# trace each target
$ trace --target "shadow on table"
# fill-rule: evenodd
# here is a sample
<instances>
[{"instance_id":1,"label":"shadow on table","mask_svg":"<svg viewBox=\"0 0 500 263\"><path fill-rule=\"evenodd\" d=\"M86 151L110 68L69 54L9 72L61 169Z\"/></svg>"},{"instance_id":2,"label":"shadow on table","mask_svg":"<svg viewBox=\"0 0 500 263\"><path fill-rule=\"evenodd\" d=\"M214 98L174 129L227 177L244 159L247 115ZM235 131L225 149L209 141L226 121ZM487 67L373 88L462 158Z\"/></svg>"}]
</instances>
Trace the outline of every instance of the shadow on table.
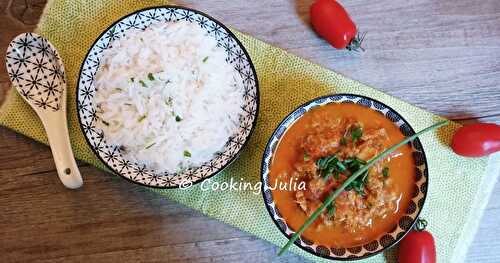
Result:
<instances>
[{"instance_id":1,"label":"shadow on table","mask_svg":"<svg viewBox=\"0 0 500 263\"><path fill-rule=\"evenodd\" d=\"M384 257L385 257L387 262L390 263L397 263L397 257L398 247L397 245L383 252Z\"/></svg>"},{"instance_id":2,"label":"shadow on table","mask_svg":"<svg viewBox=\"0 0 500 263\"><path fill-rule=\"evenodd\" d=\"M310 7L314 1L315 0L296 0L295 3L295 9L298 16L303 23L309 26L310 24L309 11Z\"/></svg>"}]
</instances>

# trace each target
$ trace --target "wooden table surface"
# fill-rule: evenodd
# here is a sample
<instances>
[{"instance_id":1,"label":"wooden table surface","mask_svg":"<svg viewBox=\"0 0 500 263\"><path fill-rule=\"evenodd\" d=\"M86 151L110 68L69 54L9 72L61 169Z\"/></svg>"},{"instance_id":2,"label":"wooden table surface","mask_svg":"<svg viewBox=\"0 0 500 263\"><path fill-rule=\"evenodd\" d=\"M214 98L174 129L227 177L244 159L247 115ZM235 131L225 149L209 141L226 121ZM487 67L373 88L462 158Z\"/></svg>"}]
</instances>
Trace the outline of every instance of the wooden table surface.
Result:
<instances>
[{"instance_id":1,"label":"wooden table surface","mask_svg":"<svg viewBox=\"0 0 500 263\"><path fill-rule=\"evenodd\" d=\"M194 1L178 1L177 3L205 11L228 25L355 79L437 114L464 122L479 120L500 123L500 1L496 0L383 0L379 1L363 0L342 1L359 27L368 32L365 46L368 51L361 55L333 49L313 33L308 24L308 8L313 0L231 1L216 0ZM66 191L58 180L49 148L0 126L0 262L30 261L35 260L50 262L135 262L139 261L198 262L228 261L233 262L266 262L273 261L304 262L303 258L290 254L277 259L275 246L176 203L161 198L145 189L81 163L80 168L85 181L84 187L77 191ZM10 39L18 33L32 30L44 6L44 0L0 0L0 57L4 57L4 53ZM496 237L500 226L500 204L492 201L488 206L467 258L471 262L498 262L500 258L500 240ZM3 63L0 63L0 102L9 86L9 82ZM496 183L492 200L500 200L500 183Z\"/></svg>"}]
</instances>

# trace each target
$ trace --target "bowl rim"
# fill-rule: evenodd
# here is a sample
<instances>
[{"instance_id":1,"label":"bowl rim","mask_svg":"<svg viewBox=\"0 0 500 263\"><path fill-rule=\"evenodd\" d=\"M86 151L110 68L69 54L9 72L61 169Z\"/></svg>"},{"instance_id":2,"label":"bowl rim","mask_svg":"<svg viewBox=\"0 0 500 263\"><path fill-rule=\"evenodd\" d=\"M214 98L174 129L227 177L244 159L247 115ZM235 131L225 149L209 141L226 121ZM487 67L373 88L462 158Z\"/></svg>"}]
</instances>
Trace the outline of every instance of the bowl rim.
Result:
<instances>
[{"instance_id":1,"label":"bowl rim","mask_svg":"<svg viewBox=\"0 0 500 263\"><path fill-rule=\"evenodd\" d=\"M191 11L199 15L201 15L221 26L236 43L248 59L249 65L255 78L255 83L256 97L255 95L256 105L255 116L249 132L242 145L234 155L228 160L226 164L208 176L189 182L191 186L213 177L223 171L235 161L240 155L242 151L247 145L256 127L259 114L260 104L260 92L258 75L250 55L243 44L229 28L218 20L207 14L201 11L191 8L178 5L159 5L142 8L126 14L115 20L100 33L88 48L88 50L81 63L75 90L75 98L77 115L78 125L87 145L102 164L114 174L119 176L124 179L135 184L151 188L160 189L178 189L183 185L179 184L171 186L162 186L148 185L131 179L126 177L117 171L102 158L92 146L84 131L82 121L80 114L79 100L80 82L85 62L88 58L92 49L104 35L108 32L117 24L123 20L138 13L149 10L165 8Z\"/></svg>"},{"instance_id":2,"label":"bowl rim","mask_svg":"<svg viewBox=\"0 0 500 263\"><path fill-rule=\"evenodd\" d=\"M266 152L269 147L273 137L277 134L279 128L284 126L285 122L296 112L301 109L320 100L331 98L338 96L350 96L370 100L368 101L379 103L400 117L403 122L408 125L410 130L413 134L417 133L415 131L408 121L400 114L390 106L375 99L362 95L351 93L333 93L314 98L305 102L298 106L283 117L270 136L263 151L260 172L261 192L266 209L274 224L287 240L289 240L293 234L289 235L280 227L269 207L266 201L264 177L265 168ZM415 216L415 218L412 222L410 227L406 230L389 245L377 251L367 253L362 256L349 258L343 257L333 257L322 255L314 251L309 250L302 246L297 244L298 240L294 242L294 246L299 248L306 252L315 256L334 261L354 261L369 258L379 254L393 247L397 244L411 231L412 231L424 207L429 187L426 187L423 193L422 206ZM427 185L429 185L429 168L423 144L421 143L420 138L417 137L414 141L418 141L422 147L423 161L425 166L425 170L422 176L425 176ZM280 138L279 137L277 148L284 135L291 126L306 113L319 105L312 107L308 110L304 112L291 123L283 132ZM343 103L332 101L321 105L325 105L331 103ZM285 220L283 220L284 224L289 227ZM270 160L272 160L273 151L271 154ZM358 104L359 105L365 107L364 105Z\"/></svg>"}]
</instances>

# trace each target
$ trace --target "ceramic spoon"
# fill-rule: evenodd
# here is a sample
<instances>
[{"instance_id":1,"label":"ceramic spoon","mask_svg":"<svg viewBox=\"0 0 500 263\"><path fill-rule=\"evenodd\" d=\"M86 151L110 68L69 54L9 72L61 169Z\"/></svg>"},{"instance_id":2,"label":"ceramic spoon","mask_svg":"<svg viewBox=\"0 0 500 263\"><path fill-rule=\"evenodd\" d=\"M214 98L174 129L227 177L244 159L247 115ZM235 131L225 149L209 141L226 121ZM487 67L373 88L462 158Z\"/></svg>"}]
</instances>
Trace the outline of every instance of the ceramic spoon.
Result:
<instances>
[{"instance_id":1,"label":"ceramic spoon","mask_svg":"<svg viewBox=\"0 0 500 263\"><path fill-rule=\"evenodd\" d=\"M75 161L71 147L70 142L67 124L66 109L66 88L65 75L63 63L57 51L49 41L34 33L24 33L13 39L9 45L6 56L6 62L7 70L13 85L24 99L34 110L41 120L45 129L54 159L58 175L62 183L68 188L74 189L80 187L83 183L83 181Z\"/></svg>"}]
</instances>

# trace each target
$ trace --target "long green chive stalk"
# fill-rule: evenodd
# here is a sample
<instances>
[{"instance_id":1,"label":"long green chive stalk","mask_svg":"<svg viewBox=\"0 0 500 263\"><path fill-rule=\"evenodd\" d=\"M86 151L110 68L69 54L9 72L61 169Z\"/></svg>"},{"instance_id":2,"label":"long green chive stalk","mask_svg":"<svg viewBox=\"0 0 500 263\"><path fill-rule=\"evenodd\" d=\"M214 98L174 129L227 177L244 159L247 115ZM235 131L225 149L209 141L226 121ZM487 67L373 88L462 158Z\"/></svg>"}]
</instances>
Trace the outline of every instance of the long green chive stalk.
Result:
<instances>
[{"instance_id":1,"label":"long green chive stalk","mask_svg":"<svg viewBox=\"0 0 500 263\"><path fill-rule=\"evenodd\" d=\"M327 198L319 208L313 212L313 213L299 229L298 231L294 233L286 244L281 249L278 254L279 256L286 252L289 248L300 236L316 219L336 198L340 193L358 177L361 175L377 162L383 159L398 148L403 145L415 139L421 135L425 133L436 129L443 126L447 125L450 121L445 120L428 127L424 129L394 145L369 161L351 176L338 188L331 194Z\"/></svg>"}]
</instances>

